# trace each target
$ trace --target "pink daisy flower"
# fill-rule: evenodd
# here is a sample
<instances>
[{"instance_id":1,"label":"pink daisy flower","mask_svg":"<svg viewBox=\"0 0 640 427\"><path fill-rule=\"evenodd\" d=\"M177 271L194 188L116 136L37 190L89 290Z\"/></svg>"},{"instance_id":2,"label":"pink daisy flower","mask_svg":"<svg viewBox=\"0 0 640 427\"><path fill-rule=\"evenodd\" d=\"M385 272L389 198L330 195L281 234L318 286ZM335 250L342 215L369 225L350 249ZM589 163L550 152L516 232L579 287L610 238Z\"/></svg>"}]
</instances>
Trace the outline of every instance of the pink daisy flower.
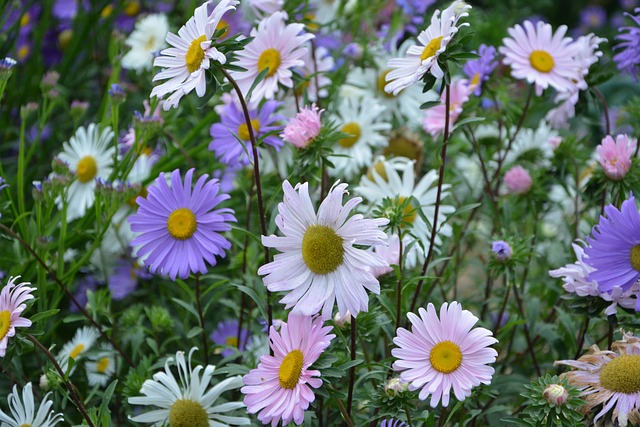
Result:
<instances>
[{"instance_id":1,"label":"pink daisy flower","mask_svg":"<svg viewBox=\"0 0 640 427\"><path fill-rule=\"evenodd\" d=\"M631 165L631 159L635 151L637 143L636 139L629 138L626 134L622 135L617 135L615 143L612 136L608 135L602 140L601 144L596 147L599 162L603 168L605 175L612 180L620 180L626 175Z\"/></svg>"},{"instance_id":2,"label":"pink daisy flower","mask_svg":"<svg viewBox=\"0 0 640 427\"><path fill-rule=\"evenodd\" d=\"M484 328L471 329L478 320L471 312L462 309L460 304L454 301L450 304L445 302L441 307L439 319L433 303L429 303L427 310L419 308L420 317L408 312L408 317L413 326L411 332L399 327L393 342L400 347L392 350L392 355L398 359L392 364L395 371L403 371L400 378L409 384L409 390L420 390L419 399L424 400L431 395L430 405L435 408L441 400L445 408L449 403L451 388L460 402L471 395L471 389L483 383L490 384L494 369L486 364L495 362L498 352L489 346L498 342L492 336L492 332Z\"/></svg>"},{"instance_id":3,"label":"pink daisy flower","mask_svg":"<svg viewBox=\"0 0 640 427\"><path fill-rule=\"evenodd\" d=\"M319 110L315 103L309 108L302 108L298 114L293 118L289 122L280 136L282 137L284 141L289 142L299 148L304 148L312 142L318 135L321 129L321 115L325 110Z\"/></svg>"},{"instance_id":4,"label":"pink daisy flower","mask_svg":"<svg viewBox=\"0 0 640 427\"><path fill-rule=\"evenodd\" d=\"M576 87L576 83L582 78L581 71L582 63L576 60L578 47L570 37L564 37L568 27L561 25L554 34L551 25L543 22L538 22L536 27L528 20L523 23L524 28L518 24L514 27L508 29L511 38L503 38L503 45L498 50L505 56L503 62L512 68L511 74L518 79L525 79L530 83L535 84L537 96L541 95L543 90L551 86L560 92L571 91Z\"/></svg>"},{"instance_id":5,"label":"pink daisy flower","mask_svg":"<svg viewBox=\"0 0 640 427\"><path fill-rule=\"evenodd\" d=\"M275 355L262 355L257 368L250 371L243 379L245 386L240 391L245 394L244 403L249 413L254 414L259 412L258 419L264 424L275 426L281 421L284 426L293 420L299 426L304 420L304 412L316 398L310 387L317 388L322 385L319 371L308 368L316 362L335 336L329 333L333 327L323 327L322 319L290 314L287 324L282 322L280 333L272 326L269 334L270 346Z\"/></svg>"},{"instance_id":6,"label":"pink daisy flower","mask_svg":"<svg viewBox=\"0 0 640 427\"><path fill-rule=\"evenodd\" d=\"M9 338L14 337L16 332L15 327L30 327L32 323L29 319L20 316L26 308L26 301L34 299L34 296L30 293L36 289L29 287L30 283L26 281L17 285L13 284L20 276L10 278L6 286L4 286L0 292L0 358L5 356Z\"/></svg>"},{"instance_id":7,"label":"pink daisy flower","mask_svg":"<svg viewBox=\"0 0 640 427\"><path fill-rule=\"evenodd\" d=\"M449 125L449 130L453 129L453 125L463 111L462 105L469 100L469 96L476 87L469 85L467 79L462 79L452 83L450 92ZM440 98L442 103L426 110L422 128L432 136L436 136L444 132L446 107L446 93L443 91Z\"/></svg>"},{"instance_id":8,"label":"pink daisy flower","mask_svg":"<svg viewBox=\"0 0 640 427\"><path fill-rule=\"evenodd\" d=\"M307 48L303 47L304 43L315 37L313 34L303 33L304 24L285 24L287 16L285 12L276 12L259 22L257 29L252 29L251 36L255 38L242 51L238 52L238 61L235 65L245 68L247 71L239 72L235 71L231 73L241 89L242 93L246 96L250 88L260 73L268 68L265 78L257 85L252 93L252 98L258 102L263 98L273 99L277 91L279 83L288 88L293 88L292 67L304 67L303 57L307 54Z\"/></svg>"}]
</instances>

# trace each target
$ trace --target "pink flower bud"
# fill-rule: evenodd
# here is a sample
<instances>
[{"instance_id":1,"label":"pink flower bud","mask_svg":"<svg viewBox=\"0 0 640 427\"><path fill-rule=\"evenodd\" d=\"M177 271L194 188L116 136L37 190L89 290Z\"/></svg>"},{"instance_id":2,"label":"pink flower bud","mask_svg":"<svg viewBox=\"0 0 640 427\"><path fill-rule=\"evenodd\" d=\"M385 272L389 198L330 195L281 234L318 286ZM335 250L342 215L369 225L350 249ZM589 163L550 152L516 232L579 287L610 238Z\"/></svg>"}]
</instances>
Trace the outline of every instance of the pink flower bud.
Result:
<instances>
[{"instance_id":1,"label":"pink flower bud","mask_svg":"<svg viewBox=\"0 0 640 427\"><path fill-rule=\"evenodd\" d=\"M532 180L527 170L520 166L515 166L505 173L504 181L510 194L523 194L528 192L532 184Z\"/></svg>"},{"instance_id":2,"label":"pink flower bud","mask_svg":"<svg viewBox=\"0 0 640 427\"><path fill-rule=\"evenodd\" d=\"M611 135L607 135L596 149L600 163L603 168L605 175L612 180L621 180L627 173L631 165L631 159L636 148L637 140L631 139L626 135L617 135L615 143Z\"/></svg>"}]
</instances>

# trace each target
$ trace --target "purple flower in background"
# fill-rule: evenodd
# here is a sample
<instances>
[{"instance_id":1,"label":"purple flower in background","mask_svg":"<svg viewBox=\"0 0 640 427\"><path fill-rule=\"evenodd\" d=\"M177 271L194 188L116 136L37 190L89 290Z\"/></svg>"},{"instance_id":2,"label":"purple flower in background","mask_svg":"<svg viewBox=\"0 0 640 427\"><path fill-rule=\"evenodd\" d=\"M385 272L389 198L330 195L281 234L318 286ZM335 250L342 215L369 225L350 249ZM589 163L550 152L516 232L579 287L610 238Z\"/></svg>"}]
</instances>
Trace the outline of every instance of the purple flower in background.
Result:
<instances>
[{"instance_id":1,"label":"purple flower in background","mask_svg":"<svg viewBox=\"0 0 640 427\"><path fill-rule=\"evenodd\" d=\"M404 31L410 34L415 35L419 33L424 25L424 16L428 8L435 3L435 0L397 0L396 3L402 10L404 15L409 18L409 22L405 25Z\"/></svg>"},{"instance_id":2,"label":"purple flower in background","mask_svg":"<svg viewBox=\"0 0 640 427\"><path fill-rule=\"evenodd\" d=\"M384 419L380 425L380 427L406 427L409 425L399 420L392 418L388 419Z\"/></svg>"},{"instance_id":3,"label":"purple flower in background","mask_svg":"<svg viewBox=\"0 0 640 427\"><path fill-rule=\"evenodd\" d=\"M638 74L640 71L640 8L635 9L636 16L629 14L625 14L633 20L636 26L620 27L620 34L615 37L619 42L613 49L619 52L613 58L616 63L618 69L634 77L635 80L638 81Z\"/></svg>"},{"instance_id":4,"label":"purple flower in background","mask_svg":"<svg viewBox=\"0 0 640 427\"><path fill-rule=\"evenodd\" d=\"M240 342L238 342L238 327L239 325L237 320L226 320L218 324L215 331L209 337L217 344L221 346L233 347L237 349L241 352L244 350L249 338L249 330L242 328L240 332ZM221 352L222 356L225 357L235 354L235 350L231 348L227 348Z\"/></svg>"},{"instance_id":5,"label":"purple flower in background","mask_svg":"<svg viewBox=\"0 0 640 427\"><path fill-rule=\"evenodd\" d=\"M600 6L594 6L585 7L580 13L580 26L589 29L598 29L604 26L606 22L607 18L606 11Z\"/></svg>"},{"instance_id":6,"label":"purple flower in background","mask_svg":"<svg viewBox=\"0 0 640 427\"><path fill-rule=\"evenodd\" d=\"M589 280L596 281L600 292L611 292L615 286L621 287L623 292L628 290L640 280L640 214L636 205L634 196L630 195L629 199L623 202L620 211L613 205L609 205L604 209L606 216L601 216L598 225L594 226L592 232L593 237L588 237L586 242L590 245L585 248L583 262L596 269L589 274ZM640 298L636 305L636 311L640 311Z\"/></svg>"},{"instance_id":7,"label":"purple flower in background","mask_svg":"<svg viewBox=\"0 0 640 427\"><path fill-rule=\"evenodd\" d=\"M108 284L109 289L114 300L119 300L123 299L133 292L137 287L139 278L146 279L153 277L144 269L139 267L136 262L129 259L119 258L115 264L114 273L109 277Z\"/></svg>"},{"instance_id":8,"label":"purple flower in background","mask_svg":"<svg viewBox=\"0 0 640 427\"><path fill-rule=\"evenodd\" d=\"M499 63L495 60L496 54L496 47L481 44L477 52L473 52L479 54L480 58L468 61L465 65L463 70L470 80L470 85L475 85L474 95L479 96L482 91L482 83L488 80L490 75Z\"/></svg>"},{"instance_id":9,"label":"purple flower in background","mask_svg":"<svg viewBox=\"0 0 640 427\"><path fill-rule=\"evenodd\" d=\"M638 3L637 0L619 0L619 4L622 9L627 10L631 10L636 7Z\"/></svg>"},{"instance_id":10,"label":"purple flower in background","mask_svg":"<svg viewBox=\"0 0 640 427\"><path fill-rule=\"evenodd\" d=\"M500 240L492 242L492 251L496 256L497 259L502 262L510 259L512 255L512 248L506 241Z\"/></svg>"},{"instance_id":11,"label":"purple flower in background","mask_svg":"<svg viewBox=\"0 0 640 427\"><path fill-rule=\"evenodd\" d=\"M221 117L221 123L213 124L210 129L210 134L213 139L209 145L209 150L214 151L218 159L229 166L233 166L238 164L245 165L249 164L252 158L249 130L242 111L232 101L222 108ZM250 110L249 114L256 141L267 132L282 129L281 125L276 122L286 120L283 115L275 114L275 110L281 105L276 101L267 101L260 109ZM276 135L271 135L264 138L263 143L278 149L283 145L283 141Z\"/></svg>"},{"instance_id":12,"label":"purple flower in background","mask_svg":"<svg viewBox=\"0 0 640 427\"><path fill-rule=\"evenodd\" d=\"M56 0L54 4L52 12L55 17L61 20L69 20L73 19L76 15L78 10L78 0Z\"/></svg>"},{"instance_id":13,"label":"purple flower in background","mask_svg":"<svg viewBox=\"0 0 640 427\"><path fill-rule=\"evenodd\" d=\"M95 291L98 287L98 283L95 278L91 275L86 275L78 281L76 289L74 293L74 297L79 304L85 308L88 301L88 291ZM69 309L71 312L75 313L79 311L79 310L75 304L71 303Z\"/></svg>"}]
</instances>

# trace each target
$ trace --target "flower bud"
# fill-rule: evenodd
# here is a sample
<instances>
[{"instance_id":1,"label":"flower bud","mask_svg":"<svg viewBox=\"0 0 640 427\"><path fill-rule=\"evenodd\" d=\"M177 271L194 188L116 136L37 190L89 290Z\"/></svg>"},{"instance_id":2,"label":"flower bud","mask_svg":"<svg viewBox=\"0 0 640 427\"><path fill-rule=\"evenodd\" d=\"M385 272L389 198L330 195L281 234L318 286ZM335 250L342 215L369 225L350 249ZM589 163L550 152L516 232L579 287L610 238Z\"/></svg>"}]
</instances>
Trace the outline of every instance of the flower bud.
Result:
<instances>
[{"instance_id":1,"label":"flower bud","mask_svg":"<svg viewBox=\"0 0 640 427\"><path fill-rule=\"evenodd\" d=\"M558 406L562 406L566 402L568 398L568 392L565 387L559 384L551 384L547 386L543 392L543 396L547 402L548 402L552 405Z\"/></svg>"},{"instance_id":2,"label":"flower bud","mask_svg":"<svg viewBox=\"0 0 640 427\"><path fill-rule=\"evenodd\" d=\"M408 390L408 383L403 382L399 377L394 377L389 379L384 388L386 394L391 397L394 397Z\"/></svg>"}]
</instances>

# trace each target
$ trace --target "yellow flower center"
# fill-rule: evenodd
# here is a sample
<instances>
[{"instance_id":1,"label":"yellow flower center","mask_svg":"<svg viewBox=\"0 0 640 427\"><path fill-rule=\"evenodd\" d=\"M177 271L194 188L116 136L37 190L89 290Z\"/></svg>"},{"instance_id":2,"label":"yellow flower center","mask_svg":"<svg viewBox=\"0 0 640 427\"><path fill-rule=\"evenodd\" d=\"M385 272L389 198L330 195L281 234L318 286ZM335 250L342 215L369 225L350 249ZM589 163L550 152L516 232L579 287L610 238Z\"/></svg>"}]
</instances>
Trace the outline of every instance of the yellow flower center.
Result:
<instances>
[{"instance_id":1,"label":"yellow flower center","mask_svg":"<svg viewBox=\"0 0 640 427\"><path fill-rule=\"evenodd\" d=\"M181 240L185 240L191 238L197 229L197 222L194 213L188 208L179 208L170 213L167 223L167 228L170 235L176 239Z\"/></svg>"},{"instance_id":2,"label":"yellow flower center","mask_svg":"<svg viewBox=\"0 0 640 427\"><path fill-rule=\"evenodd\" d=\"M139 13L141 8L140 3L139 1L131 1L127 2L124 9L124 13L129 16L135 16Z\"/></svg>"},{"instance_id":3,"label":"yellow flower center","mask_svg":"<svg viewBox=\"0 0 640 427\"><path fill-rule=\"evenodd\" d=\"M109 367L109 358L105 357L103 357L97 362L96 367L97 372L103 374L106 372Z\"/></svg>"},{"instance_id":4,"label":"yellow flower center","mask_svg":"<svg viewBox=\"0 0 640 427\"><path fill-rule=\"evenodd\" d=\"M32 427L31 424L22 424L18 427Z\"/></svg>"},{"instance_id":5,"label":"yellow flower center","mask_svg":"<svg viewBox=\"0 0 640 427\"><path fill-rule=\"evenodd\" d=\"M306 13L303 17L311 22L306 23L306 28L310 31L316 31L319 29L319 25L315 21L316 17L314 13Z\"/></svg>"},{"instance_id":6,"label":"yellow flower center","mask_svg":"<svg viewBox=\"0 0 640 427\"><path fill-rule=\"evenodd\" d=\"M226 37L228 35L229 31L229 26L228 22L223 19L220 19L220 20L216 27L216 30L224 29L224 32L218 37L222 38Z\"/></svg>"},{"instance_id":7,"label":"yellow flower center","mask_svg":"<svg viewBox=\"0 0 640 427\"><path fill-rule=\"evenodd\" d=\"M348 134L353 136L340 139L338 142L339 145L345 148L349 148L356 144L360 138L361 134L361 128L359 124L355 122L349 122L344 124L340 130L343 133Z\"/></svg>"},{"instance_id":8,"label":"yellow flower center","mask_svg":"<svg viewBox=\"0 0 640 427\"><path fill-rule=\"evenodd\" d=\"M279 373L278 374L280 386L286 389L294 389L298 383L302 370L304 357L302 352L296 349L290 352L284 357L279 369Z\"/></svg>"},{"instance_id":9,"label":"yellow flower center","mask_svg":"<svg viewBox=\"0 0 640 427\"><path fill-rule=\"evenodd\" d=\"M27 26L30 22L31 21L30 16L30 15L28 12L23 14L20 20L20 26L23 27Z\"/></svg>"},{"instance_id":10,"label":"yellow flower center","mask_svg":"<svg viewBox=\"0 0 640 427\"><path fill-rule=\"evenodd\" d=\"M206 412L200 403L190 400L179 399L172 405L169 414L169 427L209 427L209 418Z\"/></svg>"},{"instance_id":11,"label":"yellow flower center","mask_svg":"<svg viewBox=\"0 0 640 427\"><path fill-rule=\"evenodd\" d=\"M236 347L237 349L238 345L238 338L234 336L229 336L231 337L226 338L225 343L229 346Z\"/></svg>"},{"instance_id":12,"label":"yellow flower center","mask_svg":"<svg viewBox=\"0 0 640 427\"><path fill-rule=\"evenodd\" d=\"M61 50L66 50L68 47L72 39L73 35L73 31L70 29L64 29L58 36L58 44Z\"/></svg>"},{"instance_id":13,"label":"yellow flower center","mask_svg":"<svg viewBox=\"0 0 640 427\"><path fill-rule=\"evenodd\" d=\"M4 311L0 311L0 340L2 340L7 334L9 330L11 324L10 321L10 312L7 310L2 310Z\"/></svg>"},{"instance_id":14,"label":"yellow flower center","mask_svg":"<svg viewBox=\"0 0 640 427\"><path fill-rule=\"evenodd\" d=\"M108 5L104 7L101 12L101 16L104 20L105 19L112 15L113 9L113 5Z\"/></svg>"},{"instance_id":15,"label":"yellow flower center","mask_svg":"<svg viewBox=\"0 0 640 427\"><path fill-rule=\"evenodd\" d=\"M75 346L69 354L69 357L75 359L83 352L85 347L84 344L79 344Z\"/></svg>"},{"instance_id":16,"label":"yellow flower center","mask_svg":"<svg viewBox=\"0 0 640 427\"><path fill-rule=\"evenodd\" d=\"M640 245L637 245L633 246L630 252L630 261L632 266L636 271L640 271Z\"/></svg>"},{"instance_id":17,"label":"yellow flower center","mask_svg":"<svg viewBox=\"0 0 640 427\"><path fill-rule=\"evenodd\" d=\"M91 181L95 178L98 169L96 159L92 156L83 156L79 161L77 165L76 172L78 181L82 183L86 183Z\"/></svg>"},{"instance_id":18,"label":"yellow flower center","mask_svg":"<svg viewBox=\"0 0 640 427\"><path fill-rule=\"evenodd\" d=\"M384 181L388 181L388 177L384 166L384 162L378 161L380 162L376 162L367 172L367 175L366 175L368 179L375 182L374 176L373 173L373 169Z\"/></svg>"},{"instance_id":19,"label":"yellow flower center","mask_svg":"<svg viewBox=\"0 0 640 427\"><path fill-rule=\"evenodd\" d=\"M342 245L343 241L332 228L322 225L311 225L307 229L303 237L302 244L302 257L309 269L316 274L327 274L334 271L343 263L344 249Z\"/></svg>"},{"instance_id":20,"label":"yellow flower center","mask_svg":"<svg viewBox=\"0 0 640 427\"><path fill-rule=\"evenodd\" d=\"M17 52L17 56L20 60L24 59L28 56L30 52L30 48L29 46L25 44L20 47Z\"/></svg>"},{"instance_id":21,"label":"yellow flower center","mask_svg":"<svg viewBox=\"0 0 640 427\"><path fill-rule=\"evenodd\" d=\"M201 64L204 59L205 53L201 46L201 43L206 41L206 35L202 35L191 42L190 46L186 54L185 59L186 65L189 72L192 73L200 69Z\"/></svg>"},{"instance_id":22,"label":"yellow flower center","mask_svg":"<svg viewBox=\"0 0 640 427\"><path fill-rule=\"evenodd\" d=\"M440 49L443 36L439 36L431 40L424 49L420 57L421 61L424 61L431 57L435 55L436 52Z\"/></svg>"},{"instance_id":23,"label":"yellow flower center","mask_svg":"<svg viewBox=\"0 0 640 427\"><path fill-rule=\"evenodd\" d=\"M280 52L273 48L269 48L263 51L258 60L258 72L261 73L264 69L269 68L269 70L266 76L270 77L274 75L278 69L281 63L281 59Z\"/></svg>"},{"instance_id":24,"label":"yellow flower center","mask_svg":"<svg viewBox=\"0 0 640 427\"><path fill-rule=\"evenodd\" d=\"M383 151L383 155L390 157L395 156L408 158L412 160L419 160L422 155L422 147L419 142L410 139L401 135L389 139L388 145Z\"/></svg>"},{"instance_id":25,"label":"yellow flower center","mask_svg":"<svg viewBox=\"0 0 640 427\"><path fill-rule=\"evenodd\" d=\"M480 82L480 74L481 73L477 72L473 75L470 85L473 86L477 86Z\"/></svg>"},{"instance_id":26,"label":"yellow flower center","mask_svg":"<svg viewBox=\"0 0 640 427\"><path fill-rule=\"evenodd\" d=\"M437 343L432 349L429 357L432 367L439 372L447 374L451 373L458 369L462 361L462 355L459 345L447 340Z\"/></svg>"},{"instance_id":27,"label":"yellow flower center","mask_svg":"<svg viewBox=\"0 0 640 427\"><path fill-rule=\"evenodd\" d=\"M541 50L534 50L530 55L529 59L532 67L538 71L545 73L549 72L553 69L555 64L552 56L548 52Z\"/></svg>"},{"instance_id":28,"label":"yellow flower center","mask_svg":"<svg viewBox=\"0 0 640 427\"><path fill-rule=\"evenodd\" d=\"M407 203L403 210L403 221L413 224L417 216L417 212L412 206L410 203ZM398 206L402 205L406 199L406 197L400 196L396 198Z\"/></svg>"},{"instance_id":29,"label":"yellow flower center","mask_svg":"<svg viewBox=\"0 0 640 427\"><path fill-rule=\"evenodd\" d=\"M622 355L613 359L604 366L600 373L600 381L603 387L609 390L620 393L631 394L640 392L640 355Z\"/></svg>"},{"instance_id":30,"label":"yellow flower center","mask_svg":"<svg viewBox=\"0 0 640 427\"><path fill-rule=\"evenodd\" d=\"M248 127L246 123L243 123L238 126L237 133L240 139L244 141L248 141L250 140L250 136ZM254 132L254 136L260 129L260 125L261 127L260 121L257 119L253 119L250 121Z\"/></svg>"},{"instance_id":31,"label":"yellow flower center","mask_svg":"<svg viewBox=\"0 0 640 427\"><path fill-rule=\"evenodd\" d=\"M377 88L380 93L385 97L389 98L393 98L395 96L394 95L385 91L385 87L389 82L385 81L387 76L391 70L392 69L386 69L378 76L377 83Z\"/></svg>"},{"instance_id":32,"label":"yellow flower center","mask_svg":"<svg viewBox=\"0 0 640 427\"><path fill-rule=\"evenodd\" d=\"M151 36L150 36L146 42L145 45L145 50L150 51L152 50L156 43L155 37Z\"/></svg>"}]
</instances>

